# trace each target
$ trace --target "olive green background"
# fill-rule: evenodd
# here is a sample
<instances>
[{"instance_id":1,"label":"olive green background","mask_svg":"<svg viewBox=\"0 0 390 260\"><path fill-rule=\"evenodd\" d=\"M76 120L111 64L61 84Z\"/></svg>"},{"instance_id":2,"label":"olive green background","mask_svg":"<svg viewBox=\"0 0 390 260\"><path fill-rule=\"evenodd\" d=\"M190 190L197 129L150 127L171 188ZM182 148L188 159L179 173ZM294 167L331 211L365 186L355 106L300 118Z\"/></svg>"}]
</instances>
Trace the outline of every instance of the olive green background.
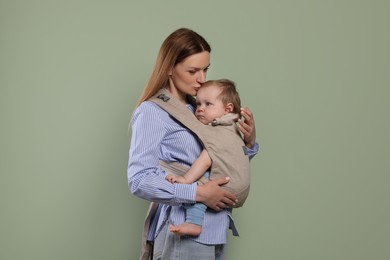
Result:
<instances>
[{"instance_id":1,"label":"olive green background","mask_svg":"<svg viewBox=\"0 0 390 260\"><path fill-rule=\"evenodd\" d=\"M54 1L0 0L0 259L69 260L138 259L141 230L147 202L132 196L127 187L126 172L130 134L127 127L131 113L152 69L158 49L166 35L180 27L189 27L203 35L213 47L209 79L230 78L236 82L244 104L254 111L258 138L263 150L252 161L252 187L250 196L244 208L233 211L241 238L229 237L229 259L302 260L369 260L390 259L389 155L390 67L390 1L369 1L303 1L98 1L86 0Z\"/></svg>"}]
</instances>

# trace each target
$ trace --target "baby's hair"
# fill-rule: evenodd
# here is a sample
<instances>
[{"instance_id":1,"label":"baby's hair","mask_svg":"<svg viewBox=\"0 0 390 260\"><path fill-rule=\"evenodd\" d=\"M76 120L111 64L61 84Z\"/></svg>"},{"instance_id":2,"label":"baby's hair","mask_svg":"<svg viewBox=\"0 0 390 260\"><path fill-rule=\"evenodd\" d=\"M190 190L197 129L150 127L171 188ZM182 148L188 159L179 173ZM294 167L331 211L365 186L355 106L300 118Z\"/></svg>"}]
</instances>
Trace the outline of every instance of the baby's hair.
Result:
<instances>
[{"instance_id":1,"label":"baby's hair","mask_svg":"<svg viewBox=\"0 0 390 260\"><path fill-rule=\"evenodd\" d=\"M212 80L206 81L203 85L202 83L202 88L207 87L214 85L216 85L222 89L222 91L219 96L219 97L224 105L228 105L226 104L231 103L233 104L233 109L232 113L236 113L238 114L240 113L241 103L240 99L239 94L236 89L235 83L233 81L226 79L221 79L217 80Z\"/></svg>"}]
</instances>

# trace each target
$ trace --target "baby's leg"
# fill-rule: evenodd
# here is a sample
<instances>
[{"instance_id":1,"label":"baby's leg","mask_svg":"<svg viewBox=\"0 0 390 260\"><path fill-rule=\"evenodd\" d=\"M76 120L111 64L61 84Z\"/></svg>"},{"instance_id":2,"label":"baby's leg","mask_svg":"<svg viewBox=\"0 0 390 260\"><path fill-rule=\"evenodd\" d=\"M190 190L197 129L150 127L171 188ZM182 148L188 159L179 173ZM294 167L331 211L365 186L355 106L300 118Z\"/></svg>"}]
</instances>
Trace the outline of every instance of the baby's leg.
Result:
<instances>
[{"instance_id":1,"label":"baby's leg","mask_svg":"<svg viewBox=\"0 0 390 260\"><path fill-rule=\"evenodd\" d=\"M198 236L202 231L202 226L205 212L207 208L204 204L200 203L195 203L197 204L187 204L185 205L186 209L186 220L185 222L181 224L176 226L172 225L170 225L170 231L178 235L183 236L183 235Z\"/></svg>"},{"instance_id":2,"label":"baby's leg","mask_svg":"<svg viewBox=\"0 0 390 260\"><path fill-rule=\"evenodd\" d=\"M170 225L169 230L174 233L180 236L188 235L191 236L197 236L201 234L202 230L202 226L195 224L187 222L185 222L181 224L176 226L172 225Z\"/></svg>"}]
</instances>

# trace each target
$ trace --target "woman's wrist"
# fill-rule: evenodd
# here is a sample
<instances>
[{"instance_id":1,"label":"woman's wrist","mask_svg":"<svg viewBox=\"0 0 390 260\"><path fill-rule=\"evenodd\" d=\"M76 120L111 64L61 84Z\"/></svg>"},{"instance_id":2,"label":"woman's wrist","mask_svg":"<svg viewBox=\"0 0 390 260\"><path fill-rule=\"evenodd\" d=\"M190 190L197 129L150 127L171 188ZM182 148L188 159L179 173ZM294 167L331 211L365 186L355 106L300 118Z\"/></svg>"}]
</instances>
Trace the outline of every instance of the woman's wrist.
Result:
<instances>
[{"instance_id":1,"label":"woman's wrist","mask_svg":"<svg viewBox=\"0 0 390 260\"><path fill-rule=\"evenodd\" d=\"M254 145L255 147L256 141L255 140L247 143L246 142L246 147L250 149L253 149Z\"/></svg>"},{"instance_id":2,"label":"woman's wrist","mask_svg":"<svg viewBox=\"0 0 390 260\"><path fill-rule=\"evenodd\" d=\"M195 198L196 202L204 203L206 198L204 195L204 186L202 185L198 185L196 189L196 194Z\"/></svg>"}]
</instances>

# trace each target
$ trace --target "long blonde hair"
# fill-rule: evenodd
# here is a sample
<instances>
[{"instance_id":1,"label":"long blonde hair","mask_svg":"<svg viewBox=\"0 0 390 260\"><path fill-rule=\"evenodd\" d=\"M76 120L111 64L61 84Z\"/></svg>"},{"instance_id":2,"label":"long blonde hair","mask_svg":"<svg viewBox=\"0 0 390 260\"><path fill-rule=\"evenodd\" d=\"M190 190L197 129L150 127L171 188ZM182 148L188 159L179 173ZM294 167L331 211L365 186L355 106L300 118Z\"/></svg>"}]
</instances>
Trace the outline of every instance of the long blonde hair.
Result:
<instances>
[{"instance_id":1,"label":"long blonde hair","mask_svg":"<svg viewBox=\"0 0 390 260\"><path fill-rule=\"evenodd\" d=\"M207 41L200 35L192 30L185 28L180 28L169 35L162 44L152 73L148 82L144 89L142 94L137 104L137 107L144 101L156 94L158 90L168 85L169 77L168 75L170 70L177 64L181 62L189 56L205 51L211 52L211 48Z\"/></svg>"}]
</instances>

